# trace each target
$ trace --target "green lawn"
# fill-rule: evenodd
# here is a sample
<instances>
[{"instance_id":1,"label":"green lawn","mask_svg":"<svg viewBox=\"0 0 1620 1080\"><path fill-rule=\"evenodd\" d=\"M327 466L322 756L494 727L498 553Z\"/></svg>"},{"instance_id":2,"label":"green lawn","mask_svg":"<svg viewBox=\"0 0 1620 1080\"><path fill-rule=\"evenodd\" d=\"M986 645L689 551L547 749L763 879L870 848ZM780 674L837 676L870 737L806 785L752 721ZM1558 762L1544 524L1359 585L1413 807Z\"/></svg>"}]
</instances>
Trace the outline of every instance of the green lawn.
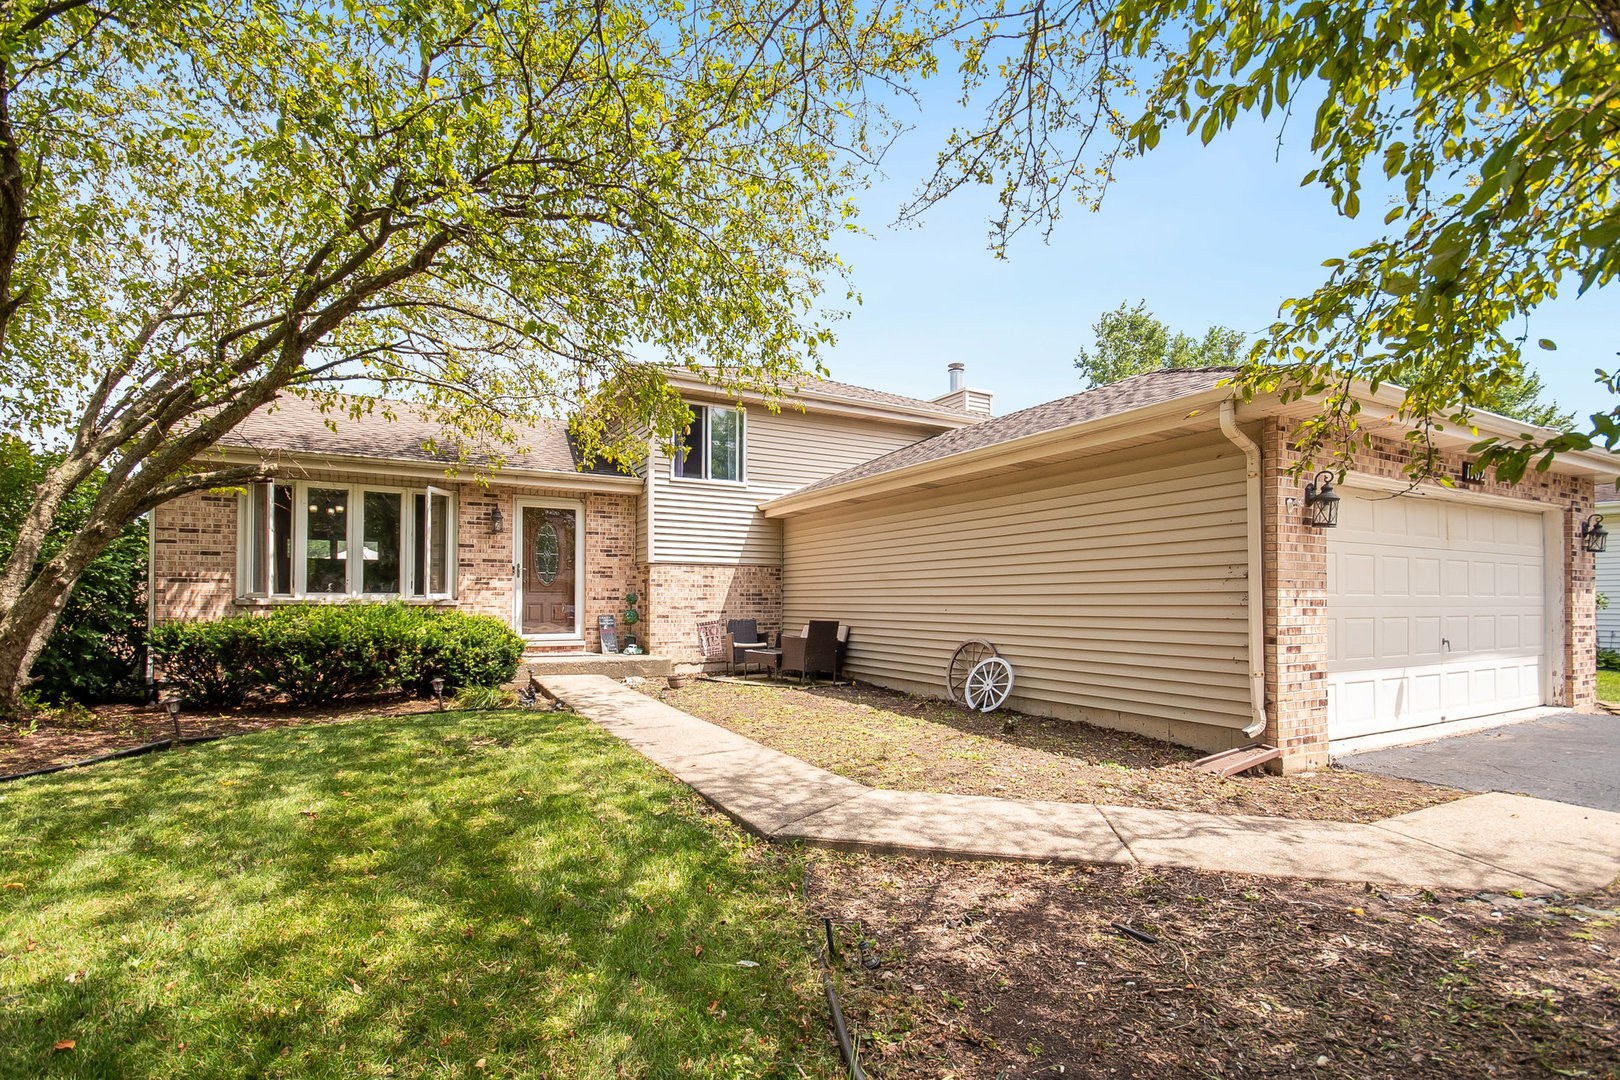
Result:
<instances>
[{"instance_id":1,"label":"green lawn","mask_svg":"<svg viewBox=\"0 0 1620 1080\"><path fill-rule=\"evenodd\" d=\"M829 1077L838 1074L797 896L799 858L766 848L700 808L692 795L611 738L571 714L446 713L277 731L0 786L0 1077Z\"/></svg>"},{"instance_id":2,"label":"green lawn","mask_svg":"<svg viewBox=\"0 0 1620 1080\"><path fill-rule=\"evenodd\" d=\"M1610 670L1598 670L1597 675L1597 696L1599 700L1609 702L1620 703L1620 671Z\"/></svg>"}]
</instances>

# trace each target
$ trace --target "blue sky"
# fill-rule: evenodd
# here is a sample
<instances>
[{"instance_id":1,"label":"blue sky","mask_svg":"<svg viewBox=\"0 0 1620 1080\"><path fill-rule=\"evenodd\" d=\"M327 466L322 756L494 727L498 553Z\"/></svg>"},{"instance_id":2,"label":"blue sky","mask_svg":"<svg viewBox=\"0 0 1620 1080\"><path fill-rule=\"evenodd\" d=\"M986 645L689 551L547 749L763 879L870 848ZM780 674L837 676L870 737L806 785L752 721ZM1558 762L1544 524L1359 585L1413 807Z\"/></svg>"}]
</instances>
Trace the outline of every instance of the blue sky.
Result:
<instances>
[{"instance_id":1,"label":"blue sky","mask_svg":"<svg viewBox=\"0 0 1620 1080\"><path fill-rule=\"evenodd\" d=\"M1270 325L1282 300L1309 293L1328 273L1320 264L1381 233L1384 204L1376 194L1363 197L1363 213L1355 221L1337 216L1322 188L1298 186L1310 167L1308 114L1294 117L1278 157L1275 126L1251 118L1205 147L1194 138L1166 139L1151 154L1123 165L1099 213L1071 205L1047 244L1033 231L1020 236L1000 262L988 250L986 224L995 208L992 188L961 192L931 210L921 226L890 227L898 207L930 171L939 142L958 113L944 86L926 87L923 114L885 162L886 178L860 198L865 236L850 236L839 245L863 301L837 329L839 344L826 358L833 378L924 398L946 391L946 364L965 362L969 384L994 391L998 415L1078 391L1082 385L1071 363L1101 311L1139 300L1172 328L1198 333L1214 322L1253 332ZM1612 405L1592 377L1593 368L1620 366L1620 290L1612 288L1545 307L1532 319L1532 339L1550 337L1560 345L1556 354L1533 349L1526 357L1541 373L1552 397L1579 416Z\"/></svg>"}]
</instances>

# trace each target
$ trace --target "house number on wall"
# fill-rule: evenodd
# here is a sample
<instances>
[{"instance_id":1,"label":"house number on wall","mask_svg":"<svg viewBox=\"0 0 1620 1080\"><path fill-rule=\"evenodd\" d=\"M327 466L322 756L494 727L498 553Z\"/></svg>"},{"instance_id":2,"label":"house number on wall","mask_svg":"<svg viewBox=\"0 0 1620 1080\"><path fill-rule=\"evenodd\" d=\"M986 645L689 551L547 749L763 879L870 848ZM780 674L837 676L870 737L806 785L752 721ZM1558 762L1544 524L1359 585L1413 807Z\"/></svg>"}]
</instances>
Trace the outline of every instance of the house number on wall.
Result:
<instances>
[{"instance_id":1,"label":"house number on wall","mask_svg":"<svg viewBox=\"0 0 1620 1080\"><path fill-rule=\"evenodd\" d=\"M534 565L538 576L542 584L549 585L556 579L559 567L559 548L557 534L552 524L548 522L543 524L539 531L535 542Z\"/></svg>"}]
</instances>

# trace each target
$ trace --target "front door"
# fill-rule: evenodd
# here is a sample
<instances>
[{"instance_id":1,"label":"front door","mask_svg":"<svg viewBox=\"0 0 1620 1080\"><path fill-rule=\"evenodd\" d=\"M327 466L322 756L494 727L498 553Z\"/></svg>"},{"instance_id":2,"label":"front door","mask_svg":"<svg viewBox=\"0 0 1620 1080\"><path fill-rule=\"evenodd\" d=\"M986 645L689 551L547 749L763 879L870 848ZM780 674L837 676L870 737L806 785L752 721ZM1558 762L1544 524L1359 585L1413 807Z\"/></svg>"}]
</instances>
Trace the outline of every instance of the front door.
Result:
<instances>
[{"instance_id":1,"label":"front door","mask_svg":"<svg viewBox=\"0 0 1620 1080\"><path fill-rule=\"evenodd\" d=\"M574 635L578 633L576 602L576 571L577 511L573 508L528 506L522 508L521 632L527 635Z\"/></svg>"}]
</instances>

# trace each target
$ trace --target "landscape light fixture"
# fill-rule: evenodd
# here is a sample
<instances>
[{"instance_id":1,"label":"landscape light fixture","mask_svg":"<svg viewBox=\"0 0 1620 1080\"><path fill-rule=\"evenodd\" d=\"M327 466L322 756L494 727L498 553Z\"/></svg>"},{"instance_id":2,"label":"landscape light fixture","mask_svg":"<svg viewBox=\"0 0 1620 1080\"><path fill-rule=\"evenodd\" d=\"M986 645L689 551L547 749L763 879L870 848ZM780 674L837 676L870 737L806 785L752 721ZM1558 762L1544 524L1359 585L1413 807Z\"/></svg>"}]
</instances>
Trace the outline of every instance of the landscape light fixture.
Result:
<instances>
[{"instance_id":1,"label":"landscape light fixture","mask_svg":"<svg viewBox=\"0 0 1620 1080\"><path fill-rule=\"evenodd\" d=\"M1604 519L1602 515L1591 515L1583 523L1580 534L1584 551L1594 553L1605 552L1607 539L1607 530L1603 528L1602 523Z\"/></svg>"},{"instance_id":2,"label":"landscape light fixture","mask_svg":"<svg viewBox=\"0 0 1620 1080\"><path fill-rule=\"evenodd\" d=\"M1312 481L1307 483L1304 490L1304 501L1305 507L1310 516L1310 524L1320 528L1336 528L1340 499L1333 491L1330 472L1322 471Z\"/></svg>"},{"instance_id":3,"label":"landscape light fixture","mask_svg":"<svg viewBox=\"0 0 1620 1080\"><path fill-rule=\"evenodd\" d=\"M176 696L170 696L164 701L164 705L171 719L174 731L174 739L177 743L180 738L180 732L178 718L181 708L181 699Z\"/></svg>"},{"instance_id":4,"label":"landscape light fixture","mask_svg":"<svg viewBox=\"0 0 1620 1080\"><path fill-rule=\"evenodd\" d=\"M438 703L439 712L444 710L444 702L443 698L444 680L442 677L435 677L429 681Z\"/></svg>"}]
</instances>

